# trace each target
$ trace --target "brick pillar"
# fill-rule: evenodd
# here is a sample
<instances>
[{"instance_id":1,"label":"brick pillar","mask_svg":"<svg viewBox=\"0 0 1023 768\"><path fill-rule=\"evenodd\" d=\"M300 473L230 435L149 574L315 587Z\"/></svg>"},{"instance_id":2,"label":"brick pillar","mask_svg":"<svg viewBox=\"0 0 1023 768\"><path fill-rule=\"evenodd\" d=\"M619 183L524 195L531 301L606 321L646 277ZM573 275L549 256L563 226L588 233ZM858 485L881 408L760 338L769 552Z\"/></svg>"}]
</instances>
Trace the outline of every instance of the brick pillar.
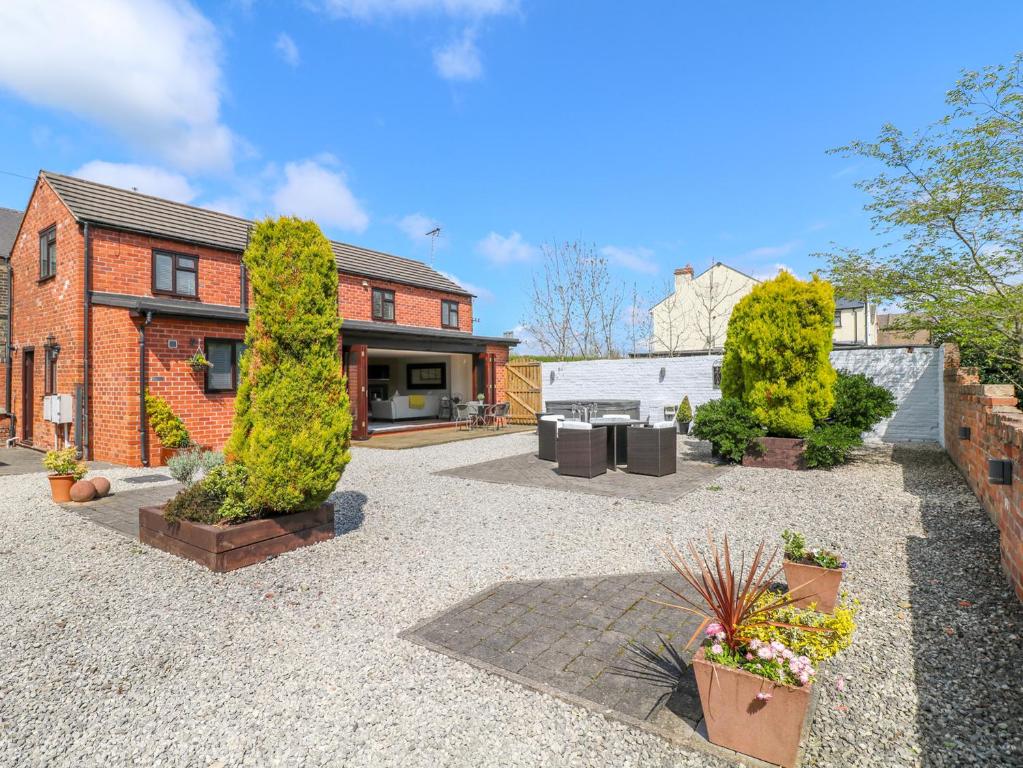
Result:
<instances>
[{"instance_id":1,"label":"brick pillar","mask_svg":"<svg viewBox=\"0 0 1023 768\"><path fill-rule=\"evenodd\" d=\"M365 439L369 438L368 425L368 411L367 368L368 362L367 345L363 344L350 345L347 359L348 391L353 420L352 429L352 439Z\"/></svg>"}]
</instances>

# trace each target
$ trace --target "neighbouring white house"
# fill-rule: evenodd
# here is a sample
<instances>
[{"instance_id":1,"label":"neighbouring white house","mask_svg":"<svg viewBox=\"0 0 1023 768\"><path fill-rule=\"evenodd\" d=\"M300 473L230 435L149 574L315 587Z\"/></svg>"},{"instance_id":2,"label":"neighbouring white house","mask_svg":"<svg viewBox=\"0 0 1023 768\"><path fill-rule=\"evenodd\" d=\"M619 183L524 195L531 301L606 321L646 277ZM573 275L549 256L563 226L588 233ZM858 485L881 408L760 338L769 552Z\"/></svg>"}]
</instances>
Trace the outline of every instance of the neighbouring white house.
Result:
<instances>
[{"instance_id":1,"label":"neighbouring white house","mask_svg":"<svg viewBox=\"0 0 1023 768\"><path fill-rule=\"evenodd\" d=\"M680 353L716 351L723 348L730 316L736 304L758 284L759 280L718 261L697 276L691 265L674 270L674 291L651 308L648 353L655 355L671 355ZM833 340L836 346L877 344L877 321L875 307L861 301L836 298Z\"/></svg>"}]
</instances>

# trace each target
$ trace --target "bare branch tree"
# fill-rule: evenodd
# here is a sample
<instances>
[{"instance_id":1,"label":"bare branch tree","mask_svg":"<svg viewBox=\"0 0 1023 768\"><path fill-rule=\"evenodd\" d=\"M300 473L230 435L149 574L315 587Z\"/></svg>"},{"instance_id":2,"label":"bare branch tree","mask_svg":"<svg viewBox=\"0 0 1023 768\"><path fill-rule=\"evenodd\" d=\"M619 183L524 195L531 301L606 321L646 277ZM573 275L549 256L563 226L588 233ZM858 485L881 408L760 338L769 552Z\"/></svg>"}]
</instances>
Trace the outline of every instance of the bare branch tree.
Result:
<instances>
[{"instance_id":1,"label":"bare branch tree","mask_svg":"<svg viewBox=\"0 0 1023 768\"><path fill-rule=\"evenodd\" d=\"M529 314L523 324L547 355L558 357L616 357L621 354L618 340L625 297L625 286L611 278L606 258L599 255L593 246L577 242L561 243L555 242L542 245L543 261L542 270L533 273Z\"/></svg>"}]
</instances>

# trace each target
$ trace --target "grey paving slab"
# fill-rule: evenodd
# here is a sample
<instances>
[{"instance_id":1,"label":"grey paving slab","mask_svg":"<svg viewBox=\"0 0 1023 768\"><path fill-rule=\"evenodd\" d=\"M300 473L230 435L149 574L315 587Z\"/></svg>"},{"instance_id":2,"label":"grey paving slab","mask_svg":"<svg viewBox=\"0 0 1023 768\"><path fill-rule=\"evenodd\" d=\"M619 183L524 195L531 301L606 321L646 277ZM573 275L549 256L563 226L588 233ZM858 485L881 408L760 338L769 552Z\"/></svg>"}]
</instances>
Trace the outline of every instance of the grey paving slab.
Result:
<instances>
[{"instance_id":1,"label":"grey paving slab","mask_svg":"<svg viewBox=\"0 0 1023 768\"><path fill-rule=\"evenodd\" d=\"M693 652L684 648L700 621L694 615L653 602L677 602L661 584L662 580L678 590L687 589L673 572L584 578L498 583L402 634L403 638L542 692L574 703L683 745L716 754L749 765L764 765L759 761L710 744L700 730L702 712L695 680L689 666ZM508 625L487 620L513 612L516 618Z\"/></svg>"},{"instance_id":2,"label":"grey paving slab","mask_svg":"<svg viewBox=\"0 0 1023 768\"><path fill-rule=\"evenodd\" d=\"M42 462L45 453L27 448L19 447L0 447L0 476L6 476L36 473L45 471ZM88 462L89 469L103 469L116 466L106 462Z\"/></svg>"},{"instance_id":3,"label":"grey paving slab","mask_svg":"<svg viewBox=\"0 0 1023 768\"><path fill-rule=\"evenodd\" d=\"M560 475L557 471L557 464L539 459L535 453L528 453L445 470L435 474L493 483L543 488L666 504L671 504L691 490L713 484L714 480L733 468L701 459L679 459L677 473L660 477L629 474L624 468L588 479Z\"/></svg>"},{"instance_id":4,"label":"grey paving slab","mask_svg":"<svg viewBox=\"0 0 1023 768\"><path fill-rule=\"evenodd\" d=\"M140 507L163 504L176 494L183 487L176 482L128 491L123 491L84 503L76 503L72 502L60 505L65 509L117 533L138 540L138 511Z\"/></svg>"}]
</instances>

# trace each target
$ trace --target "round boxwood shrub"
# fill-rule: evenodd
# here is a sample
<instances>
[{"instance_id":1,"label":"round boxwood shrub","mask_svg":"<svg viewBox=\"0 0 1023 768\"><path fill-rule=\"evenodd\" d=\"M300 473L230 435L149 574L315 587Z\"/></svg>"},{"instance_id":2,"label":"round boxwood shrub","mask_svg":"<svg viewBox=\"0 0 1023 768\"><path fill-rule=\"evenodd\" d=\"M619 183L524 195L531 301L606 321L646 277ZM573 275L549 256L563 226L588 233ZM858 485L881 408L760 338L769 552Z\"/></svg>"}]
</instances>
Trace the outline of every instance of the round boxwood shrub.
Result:
<instances>
[{"instance_id":1,"label":"round boxwood shrub","mask_svg":"<svg viewBox=\"0 0 1023 768\"><path fill-rule=\"evenodd\" d=\"M896 410L896 402L894 396L888 389L876 384L867 375L838 371L834 390L835 401L828 418L829 422L853 428L860 432L870 430L881 421L892 416Z\"/></svg>"},{"instance_id":2,"label":"round boxwood shrub","mask_svg":"<svg viewBox=\"0 0 1023 768\"><path fill-rule=\"evenodd\" d=\"M816 427L804 438L804 458L808 468L829 468L849 461L853 449L861 445L863 441L859 430L853 427L837 424L827 424Z\"/></svg>"},{"instance_id":3,"label":"round boxwood shrub","mask_svg":"<svg viewBox=\"0 0 1023 768\"><path fill-rule=\"evenodd\" d=\"M815 276L811 281L800 281L784 270L775 278L758 285L737 303L728 324L722 370L721 392L725 398L736 398L749 406L757 423L765 427L770 436L803 437L830 413L834 400L832 391L836 376L829 359L832 343L834 302L832 285Z\"/></svg>"},{"instance_id":4,"label":"round boxwood shrub","mask_svg":"<svg viewBox=\"0 0 1023 768\"><path fill-rule=\"evenodd\" d=\"M255 224L244 258L252 294L232 435L224 451L229 461L242 463L246 469L245 504L254 515L284 513L315 508L331 494L350 458L351 412L339 354L338 275L332 247L314 222L284 217Z\"/></svg>"},{"instance_id":5,"label":"round boxwood shrub","mask_svg":"<svg viewBox=\"0 0 1023 768\"><path fill-rule=\"evenodd\" d=\"M729 461L740 462L749 446L758 438L764 436L765 431L757 421L752 412L743 402L735 398L722 398L707 402L697 407L691 431L693 435L700 439L709 441L717 454Z\"/></svg>"}]
</instances>

